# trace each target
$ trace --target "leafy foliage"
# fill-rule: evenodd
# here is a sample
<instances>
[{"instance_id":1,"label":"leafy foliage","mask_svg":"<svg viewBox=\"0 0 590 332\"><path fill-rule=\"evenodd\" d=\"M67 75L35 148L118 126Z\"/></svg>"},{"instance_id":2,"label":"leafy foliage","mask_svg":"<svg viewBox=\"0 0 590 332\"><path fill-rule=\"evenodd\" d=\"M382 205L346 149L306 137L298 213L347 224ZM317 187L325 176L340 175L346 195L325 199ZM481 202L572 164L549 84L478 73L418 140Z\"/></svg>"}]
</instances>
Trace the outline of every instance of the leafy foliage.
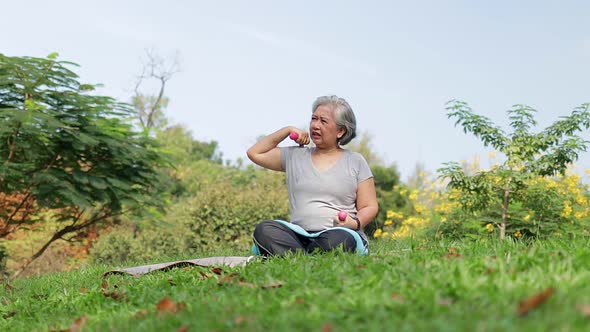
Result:
<instances>
[{"instance_id":1,"label":"leafy foliage","mask_svg":"<svg viewBox=\"0 0 590 332\"><path fill-rule=\"evenodd\" d=\"M196 140L192 137L192 133L185 125L172 125L157 131L156 138L165 151L176 164L186 164L194 161L203 160L209 160L219 164L222 164L222 156L218 149L218 144L216 141L206 142Z\"/></svg>"},{"instance_id":2,"label":"leafy foliage","mask_svg":"<svg viewBox=\"0 0 590 332\"><path fill-rule=\"evenodd\" d=\"M499 229L501 238L505 237L507 224L511 203L529 204L530 194L527 190L535 177L553 176L559 174L564 175L567 167L577 160L579 153L587 149L587 143L575 134L581 130L590 128L590 104L584 104L578 107L568 116L563 117L552 125L537 133L531 131L537 124L534 118L535 110L525 105L516 105L507 112L513 130L510 134L506 133L489 119L483 116L475 114L465 102L451 101L448 105L448 117L456 119L455 125L461 125L465 133L470 132L480 139L485 146L491 146L505 155L506 161L486 171L479 171L474 174L467 174L457 162L449 162L439 170L441 177L448 179L449 189L457 189L461 193L458 198L464 210L474 213L492 208L500 207L500 222L493 222Z\"/></svg>"},{"instance_id":3,"label":"leafy foliage","mask_svg":"<svg viewBox=\"0 0 590 332\"><path fill-rule=\"evenodd\" d=\"M382 228L384 223L387 221L387 211L396 210L402 210L410 208L410 203L400 192L405 187L401 184L400 175L395 165L393 165L388 167L377 165L370 167L374 177L377 198L379 206L379 211L374 221L365 227L365 232L370 235L374 233L378 229Z\"/></svg>"},{"instance_id":4,"label":"leafy foliage","mask_svg":"<svg viewBox=\"0 0 590 332\"><path fill-rule=\"evenodd\" d=\"M153 148L154 141L146 135L134 131L126 119L130 118L132 111L127 105L119 103L111 97L97 95L94 91L96 85L79 83L77 74L70 69L77 64L58 60L55 53L46 58L11 57L0 54L0 160L0 190L7 198L3 203L11 202L11 206L0 211L0 238L5 237L19 227L31 221L31 216L43 210L54 210L62 226L33 257L38 257L51 242L96 223L106 222L114 217L147 204L157 204L157 196L153 193L158 182L155 167L163 164L163 160Z\"/></svg>"}]
</instances>

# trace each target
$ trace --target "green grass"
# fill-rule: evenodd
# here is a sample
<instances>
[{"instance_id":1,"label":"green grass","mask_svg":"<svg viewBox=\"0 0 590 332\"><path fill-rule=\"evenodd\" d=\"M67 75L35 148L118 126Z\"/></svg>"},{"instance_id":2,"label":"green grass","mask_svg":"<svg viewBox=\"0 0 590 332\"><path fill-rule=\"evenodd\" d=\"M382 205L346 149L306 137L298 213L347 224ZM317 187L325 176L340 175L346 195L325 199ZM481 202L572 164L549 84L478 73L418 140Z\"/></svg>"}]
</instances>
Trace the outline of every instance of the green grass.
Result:
<instances>
[{"instance_id":1,"label":"green grass","mask_svg":"<svg viewBox=\"0 0 590 332\"><path fill-rule=\"evenodd\" d=\"M364 257L340 253L311 256L296 256L253 263L244 268L223 268L224 273L218 276L206 268L181 268L148 274L141 277L113 276L106 278L108 286L103 290L101 274L110 268L105 266L94 266L76 271L13 281L8 288L0 290L0 331L39 331L67 329L77 319L85 315L87 319L82 330L97 331L173 331L183 326L192 331L317 331L327 330L336 331L512 331L580 331L590 329L590 318L584 316L579 307L590 305L590 247L587 239L525 243L506 241L467 242L411 241L372 242L372 255ZM556 291L548 300L522 317L516 313L519 302L550 287ZM159 313L155 306L165 297L185 306L172 315ZM449 247L456 248L457 255L449 255ZM118 297L105 296L104 292L115 293Z\"/></svg>"}]
</instances>

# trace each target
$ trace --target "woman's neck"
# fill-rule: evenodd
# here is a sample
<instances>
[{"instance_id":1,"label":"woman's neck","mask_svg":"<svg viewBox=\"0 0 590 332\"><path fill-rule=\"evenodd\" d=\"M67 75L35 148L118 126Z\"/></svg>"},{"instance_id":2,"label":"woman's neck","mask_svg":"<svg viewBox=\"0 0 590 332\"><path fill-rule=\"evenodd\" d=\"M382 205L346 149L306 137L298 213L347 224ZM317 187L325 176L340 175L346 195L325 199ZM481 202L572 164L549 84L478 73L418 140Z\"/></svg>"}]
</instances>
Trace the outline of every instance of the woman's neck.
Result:
<instances>
[{"instance_id":1,"label":"woman's neck","mask_svg":"<svg viewBox=\"0 0 590 332\"><path fill-rule=\"evenodd\" d=\"M322 155L333 155L339 153L343 149L339 146L332 147L326 148L321 148L316 146L313 151L315 154Z\"/></svg>"}]
</instances>

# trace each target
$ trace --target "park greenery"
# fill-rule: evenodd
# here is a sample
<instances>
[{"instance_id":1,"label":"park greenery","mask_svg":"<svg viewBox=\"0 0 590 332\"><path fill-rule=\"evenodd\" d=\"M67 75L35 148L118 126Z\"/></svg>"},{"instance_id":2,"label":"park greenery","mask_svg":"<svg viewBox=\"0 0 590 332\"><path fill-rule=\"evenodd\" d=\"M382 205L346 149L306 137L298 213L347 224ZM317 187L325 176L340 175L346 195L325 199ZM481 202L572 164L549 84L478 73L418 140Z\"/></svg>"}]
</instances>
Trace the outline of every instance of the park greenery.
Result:
<instances>
[{"instance_id":1,"label":"park greenery","mask_svg":"<svg viewBox=\"0 0 590 332\"><path fill-rule=\"evenodd\" d=\"M194 140L192 132L181 124L170 124L166 117L168 101L163 88L176 69L161 69L153 54L128 104L98 94L97 85L79 82L75 63L60 60L56 53L44 58L0 56L0 268L5 292L0 294L0 329L31 330L89 329L94 330L166 330L187 327L203 330L383 330L395 325L402 330L429 329L444 330L555 329L576 330L585 324L590 313L585 270L590 256L590 190L573 164L588 145L578 134L590 127L590 104L583 104L541 131L536 132L535 109L519 104L508 111L510 133L475 112L465 102L452 101L447 105L448 117L491 149L492 164L484 167L477 161L449 161L433 175L420 166L403 182L395 164L387 164L376 154L367 131L346 147L364 155L373 172L380 209L376 219L364 229L372 240L372 255L362 258L337 252L318 256L299 256L253 263L244 268L213 270L197 268L154 273L137 279L120 276L101 279L101 273L116 267L217 255L249 255L254 224L266 219L290 219L284 173L267 171L239 160L224 160L217 143ZM162 83L155 96L141 91L141 82L151 77ZM529 296L539 299L536 304L526 304ZM469 321L462 316L471 311Z\"/></svg>"}]
</instances>

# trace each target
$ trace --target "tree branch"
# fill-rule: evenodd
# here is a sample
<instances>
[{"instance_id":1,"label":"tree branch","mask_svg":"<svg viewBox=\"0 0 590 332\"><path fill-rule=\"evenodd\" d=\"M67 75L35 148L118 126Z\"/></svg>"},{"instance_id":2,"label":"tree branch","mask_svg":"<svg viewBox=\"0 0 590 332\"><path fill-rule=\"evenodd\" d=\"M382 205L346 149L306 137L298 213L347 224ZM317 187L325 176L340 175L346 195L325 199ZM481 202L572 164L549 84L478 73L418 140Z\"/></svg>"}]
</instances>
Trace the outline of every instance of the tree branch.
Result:
<instances>
[{"instance_id":1,"label":"tree branch","mask_svg":"<svg viewBox=\"0 0 590 332\"><path fill-rule=\"evenodd\" d=\"M165 61L152 50L146 50L147 63L144 64L141 75L139 76L134 89L136 107L141 125L145 128L152 128L154 125L154 117L161 108L164 97L165 87L167 82L173 75L179 71L179 62L177 54L170 65L166 66ZM159 91L154 101L150 101L150 96L141 93L140 88L144 81L151 78L159 80Z\"/></svg>"},{"instance_id":2,"label":"tree branch","mask_svg":"<svg viewBox=\"0 0 590 332\"><path fill-rule=\"evenodd\" d=\"M63 238L67 234L75 232L88 227L102 220L112 217L119 216L131 210L126 210L119 213L113 214L106 212L101 216L87 221L78 225L75 224L83 213L81 211L78 216L73 223L65 227L54 233L52 237L39 249L35 252L27 262L21 267L19 271L15 273L15 277L23 272L38 258L47 250L52 243Z\"/></svg>"}]
</instances>

